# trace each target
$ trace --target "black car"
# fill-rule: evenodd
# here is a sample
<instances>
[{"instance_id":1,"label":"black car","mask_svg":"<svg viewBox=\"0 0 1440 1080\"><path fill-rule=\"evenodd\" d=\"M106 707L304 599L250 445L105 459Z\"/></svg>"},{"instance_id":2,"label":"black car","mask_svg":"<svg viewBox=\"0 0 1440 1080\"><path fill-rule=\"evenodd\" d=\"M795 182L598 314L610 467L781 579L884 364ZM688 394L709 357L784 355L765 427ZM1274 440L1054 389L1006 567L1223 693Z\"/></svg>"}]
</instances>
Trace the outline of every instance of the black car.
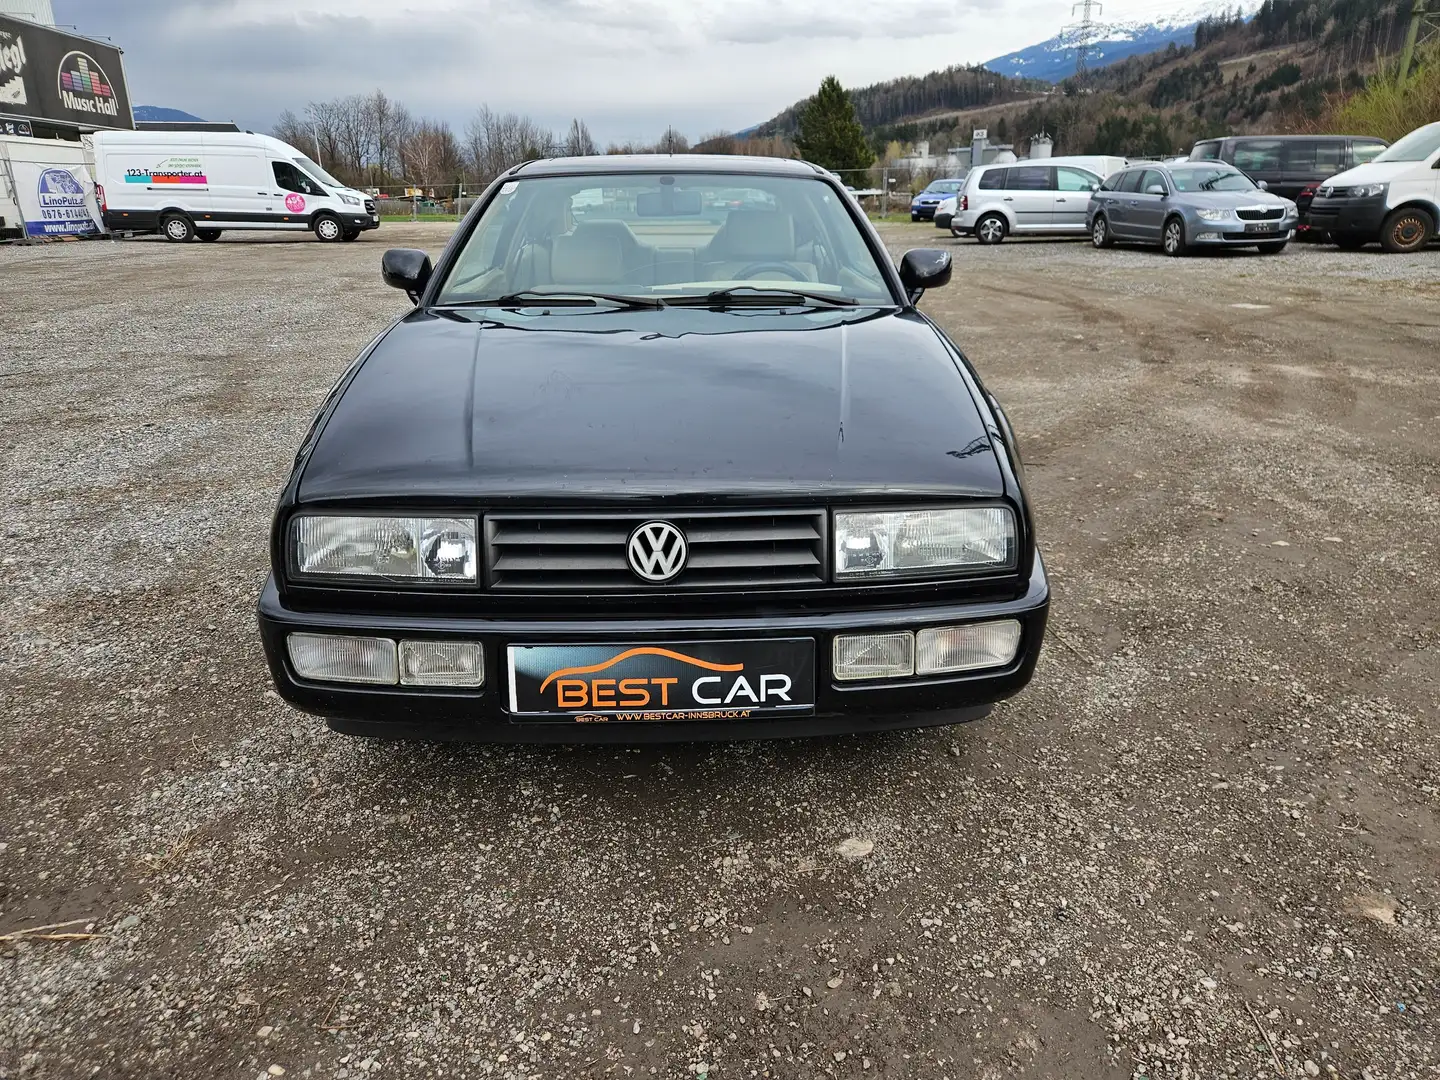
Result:
<instances>
[{"instance_id":1,"label":"black car","mask_svg":"<svg viewBox=\"0 0 1440 1080\"><path fill-rule=\"evenodd\" d=\"M864 731L971 720L1028 683L1040 651L1050 598L1015 442L1005 415L962 353L915 305L924 290L948 283L949 253L915 249L896 266L834 174L800 161L692 155L558 159L521 165L497 179L435 264L419 250L386 252L382 275L416 302L355 360L327 397L299 451L273 520L272 573L258 602L261 634L274 682L285 699L347 733L421 738L534 741L726 738ZM723 187L747 193L722 216L702 193Z\"/></svg>"},{"instance_id":2,"label":"black car","mask_svg":"<svg viewBox=\"0 0 1440 1080\"><path fill-rule=\"evenodd\" d=\"M1329 177L1371 160L1388 146L1384 140L1372 137L1337 135L1281 135L1277 136L1239 136L1205 140L1195 143L1190 155L1191 161L1219 160L1236 166L1257 183L1263 182L1269 191L1296 202L1300 217L1296 230L1299 237L1309 233L1308 210L1318 188Z\"/></svg>"}]
</instances>

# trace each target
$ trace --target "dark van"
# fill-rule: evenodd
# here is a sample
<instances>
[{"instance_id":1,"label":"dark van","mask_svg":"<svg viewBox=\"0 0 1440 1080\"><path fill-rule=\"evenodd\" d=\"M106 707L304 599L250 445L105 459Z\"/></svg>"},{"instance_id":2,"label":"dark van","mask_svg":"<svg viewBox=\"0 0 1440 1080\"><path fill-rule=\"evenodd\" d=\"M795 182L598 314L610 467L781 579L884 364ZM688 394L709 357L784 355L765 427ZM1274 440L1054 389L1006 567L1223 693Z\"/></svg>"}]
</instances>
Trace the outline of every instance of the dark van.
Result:
<instances>
[{"instance_id":1,"label":"dark van","mask_svg":"<svg viewBox=\"0 0 1440 1080\"><path fill-rule=\"evenodd\" d=\"M1221 160L1237 167L1257 183L1264 181L1268 190L1296 202L1300 215L1299 232L1307 229L1307 213L1317 187L1330 176L1370 161L1389 145L1385 140L1371 137L1332 135L1282 135L1278 136L1238 136L1198 141L1189 155L1191 160Z\"/></svg>"}]
</instances>

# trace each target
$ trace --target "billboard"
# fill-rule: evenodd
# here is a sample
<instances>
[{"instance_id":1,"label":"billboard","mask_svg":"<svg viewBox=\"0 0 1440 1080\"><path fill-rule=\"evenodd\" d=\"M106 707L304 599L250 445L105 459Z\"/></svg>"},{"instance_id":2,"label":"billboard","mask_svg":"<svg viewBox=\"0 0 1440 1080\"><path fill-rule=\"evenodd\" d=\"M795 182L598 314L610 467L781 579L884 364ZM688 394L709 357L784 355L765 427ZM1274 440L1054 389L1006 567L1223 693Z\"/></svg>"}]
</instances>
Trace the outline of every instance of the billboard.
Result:
<instances>
[{"instance_id":1,"label":"billboard","mask_svg":"<svg viewBox=\"0 0 1440 1080\"><path fill-rule=\"evenodd\" d=\"M75 36L19 18L0 16L0 122L19 117L87 127L134 128L134 122L124 81L120 50L110 45Z\"/></svg>"}]
</instances>

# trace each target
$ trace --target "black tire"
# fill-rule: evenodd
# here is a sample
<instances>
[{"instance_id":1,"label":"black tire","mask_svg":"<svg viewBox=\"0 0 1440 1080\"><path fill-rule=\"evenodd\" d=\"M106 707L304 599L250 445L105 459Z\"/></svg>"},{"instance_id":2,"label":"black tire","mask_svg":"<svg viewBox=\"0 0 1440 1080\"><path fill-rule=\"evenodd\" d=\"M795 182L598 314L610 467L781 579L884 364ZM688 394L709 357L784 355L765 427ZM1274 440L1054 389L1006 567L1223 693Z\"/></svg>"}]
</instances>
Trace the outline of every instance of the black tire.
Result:
<instances>
[{"instance_id":1,"label":"black tire","mask_svg":"<svg viewBox=\"0 0 1440 1080\"><path fill-rule=\"evenodd\" d=\"M1402 207L1387 216L1382 226L1380 240L1382 248L1388 253L1412 253L1424 249L1435 233L1435 223L1430 214L1418 207Z\"/></svg>"},{"instance_id":2,"label":"black tire","mask_svg":"<svg viewBox=\"0 0 1440 1080\"><path fill-rule=\"evenodd\" d=\"M196 235L194 224L188 216L178 213L169 213L162 218L160 224L160 231L167 241L178 243L190 242Z\"/></svg>"},{"instance_id":3,"label":"black tire","mask_svg":"<svg viewBox=\"0 0 1440 1080\"><path fill-rule=\"evenodd\" d=\"M216 240L221 236L222 230L211 228L198 228L195 230L197 238L204 242L212 242Z\"/></svg>"},{"instance_id":4,"label":"black tire","mask_svg":"<svg viewBox=\"0 0 1440 1080\"><path fill-rule=\"evenodd\" d=\"M990 213L983 216L977 220L973 231L978 242L983 245L993 245L1001 243L1005 238L1008 232L1008 226L1002 214Z\"/></svg>"},{"instance_id":5,"label":"black tire","mask_svg":"<svg viewBox=\"0 0 1440 1080\"><path fill-rule=\"evenodd\" d=\"M1091 234L1092 244L1095 248L1100 249L1112 247L1115 242L1114 238L1109 229L1107 218L1102 214L1097 214L1092 222Z\"/></svg>"},{"instance_id":6,"label":"black tire","mask_svg":"<svg viewBox=\"0 0 1440 1080\"><path fill-rule=\"evenodd\" d=\"M312 226L314 232L318 240L325 243L339 242L343 237L345 230L340 220L333 215L326 213L316 217Z\"/></svg>"},{"instance_id":7,"label":"black tire","mask_svg":"<svg viewBox=\"0 0 1440 1080\"><path fill-rule=\"evenodd\" d=\"M346 242L350 242L359 238L362 233L358 230L350 230L343 233L342 240Z\"/></svg>"},{"instance_id":8,"label":"black tire","mask_svg":"<svg viewBox=\"0 0 1440 1080\"><path fill-rule=\"evenodd\" d=\"M1282 253L1286 248L1288 241L1281 241L1256 245L1260 253L1266 255L1276 255Z\"/></svg>"},{"instance_id":9,"label":"black tire","mask_svg":"<svg viewBox=\"0 0 1440 1080\"><path fill-rule=\"evenodd\" d=\"M1329 240L1342 251L1358 251L1370 242L1370 238L1363 233L1332 233Z\"/></svg>"},{"instance_id":10,"label":"black tire","mask_svg":"<svg viewBox=\"0 0 1440 1080\"><path fill-rule=\"evenodd\" d=\"M912 223L920 221L920 215L912 213L911 219Z\"/></svg>"},{"instance_id":11,"label":"black tire","mask_svg":"<svg viewBox=\"0 0 1440 1080\"><path fill-rule=\"evenodd\" d=\"M1179 257L1185 255L1188 250L1183 219L1177 216L1172 216L1166 220L1162 228L1161 247L1165 254L1172 257Z\"/></svg>"}]
</instances>

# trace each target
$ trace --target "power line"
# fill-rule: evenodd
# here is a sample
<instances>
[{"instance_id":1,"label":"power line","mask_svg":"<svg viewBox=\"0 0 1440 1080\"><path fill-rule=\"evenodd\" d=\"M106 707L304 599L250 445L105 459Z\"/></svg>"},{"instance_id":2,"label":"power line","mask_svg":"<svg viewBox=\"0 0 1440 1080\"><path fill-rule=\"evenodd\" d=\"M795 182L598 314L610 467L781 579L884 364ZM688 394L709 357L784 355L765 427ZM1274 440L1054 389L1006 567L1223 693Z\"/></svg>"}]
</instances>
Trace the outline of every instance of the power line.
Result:
<instances>
[{"instance_id":1,"label":"power line","mask_svg":"<svg viewBox=\"0 0 1440 1080\"><path fill-rule=\"evenodd\" d=\"M1079 12L1079 21L1064 28L1062 32L1075 50L1076 62L1075 77L1083 82L1088 70L1088 56L1101 28L1095 17L1103 11L1103 4L1097 0L1080 0L1072 5L1072 18Z\"/></svg>"}]
</instances>

